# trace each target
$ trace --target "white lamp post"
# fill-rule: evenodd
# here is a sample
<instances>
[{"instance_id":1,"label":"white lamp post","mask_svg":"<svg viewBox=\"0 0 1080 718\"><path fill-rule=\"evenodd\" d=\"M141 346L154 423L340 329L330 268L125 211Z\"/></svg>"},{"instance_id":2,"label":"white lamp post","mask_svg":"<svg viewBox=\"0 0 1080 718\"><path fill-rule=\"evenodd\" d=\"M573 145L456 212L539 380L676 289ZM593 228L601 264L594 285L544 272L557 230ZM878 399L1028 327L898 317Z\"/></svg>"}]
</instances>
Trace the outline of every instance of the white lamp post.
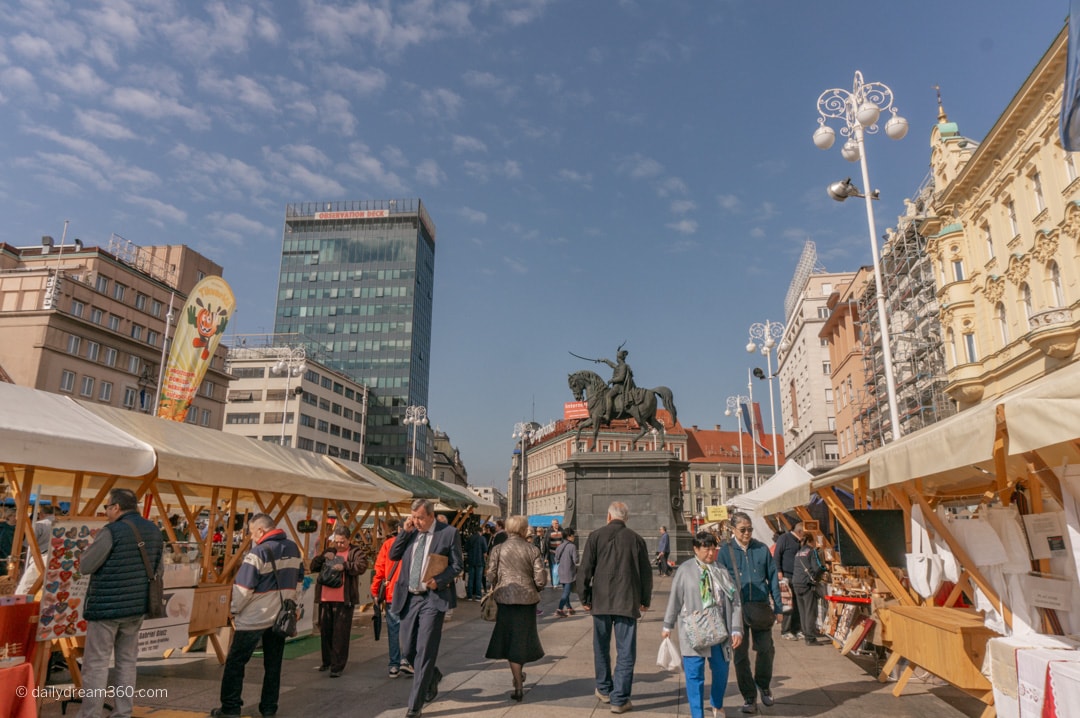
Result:
<instances>
[{"instance_id":1,"label":"white lamp post","mask_svg":"<svg viewBox=\"0 0 1080 718\"><path fill-rule=\"evenodd\" d=\"M291 378L301 376L305 370L306 351L304 346L277 348L278 360L271 368L271 373L278 375L284 374L286 378L285 401L282 422L280 441L280 445L285 446L286 432L286 427L288 416L288 408L291 391Z\"/></svg>"},{"instance_id":2,"label":"white lamp post","mask_svg":"<svg viewBox=\"0 0 1080 718\"><path fill-rule=\"evenodd\" d=\"M527 442L538 436L541 427L536 421L531 422L520 422L515 424L512 437L516 440L520 440L520 488L518 492L518 515L527 516L527 500L526 496L527 490Z\"/></svg>"},{"instance_id":3,"label":"white lamp post","mask_svg":"<svg viewBox=\"0 0 1080 718\"><path fill-rule=\"evenodd\" d=\"M776 377L769 358L773 355L773 349L784 334L784 324L767 320L763 323L755 323L750 326L749 331L750 340L746 347L747 353L753 353L758 350L758 345L760 341L760 351L766 358L770 400L770 413L772 436L772 450L774 461L774 476L778 471L778 453L776 443L776 432L774 400L772 380Z\"/></svg>"},{"instance_id":4,"label":"white lamp post","mask_svg":"<svg viewBox=\"0 0 1080 718\"><path fill-rule=\"evenodd\" d=\"M416 474L415 462L416 458L416 452L417 434L420 427L428 424L427 409L423 406L411 405L406 408L406 414L403 422L408 426L412 426L411 460L410 458L410 473Z\"/></svg>"},{"instance_id":5,"label":"white lamp post","mask_svg":"<svg viewBox=\"0 0 1080 718\"><path fill-rule=\"evenodd\" d=\"M864 140L865 134L875 134L879 129L877 124L881 111L889 110L893 116L885 123L885 132L891 139L900 140L907 134L908 124L893 106L893 94L891 88L881 83L865 83L860 71L856 71L852 91L834 88L827 90L818 98L819 126L813 136L815 145L822 149L829 149L835 141L835 131L825 123L827 118L838 118L844 123L840 130L842 135L849 138L842 147L842 154L847 161L860 161L865 194L860 194L849 180L831 185L828 193L839 202L852 195L865 199L876 287L877 303L887 393L893 440L902 435L897 401L890 340L876 229L872 203L878 194L869 190L870 186Z\"/></svg>"},{"instance_id":6,"label":"white lamp post","mask_svg":"<svg viewBox=\"0 0 1080 718\"><path fill-rule=\"evenodd\" d=\"M725 416L736 416L739 436L740 480L740 488L745 491L745 469L742 436L742 422L740 409L740 405L751 401L745 396L740 395L736 396L731 396L726 399L726 405Z\"/></svg>"}]
</instances>

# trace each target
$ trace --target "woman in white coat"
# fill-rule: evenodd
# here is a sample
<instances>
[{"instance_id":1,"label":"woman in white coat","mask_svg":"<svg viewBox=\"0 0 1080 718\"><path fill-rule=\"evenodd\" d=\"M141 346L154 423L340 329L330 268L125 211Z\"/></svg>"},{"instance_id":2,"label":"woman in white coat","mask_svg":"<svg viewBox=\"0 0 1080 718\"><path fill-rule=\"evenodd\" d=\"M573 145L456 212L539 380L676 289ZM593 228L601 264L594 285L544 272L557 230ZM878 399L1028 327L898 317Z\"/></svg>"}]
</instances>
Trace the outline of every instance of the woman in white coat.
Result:
<instances>
[{"instance_id":1,"label":"woman in white coat","mask_svg":"<svg viewBox=\"0 0 1080 718\"><path fill-rule=\"evenodd\" d=\"M727 571L717 567L715 563L719 547L716 537L707 532L698 532L693 539L695 559L681 564L675 574L663 623L662 638L669 637L673 629L677 627L683 664L689 709L691 718L704 718L705 666L707 660L711 673L710 701L713 718L725 718L723 700L727 684L732 649L739 646L742 640L742 613L739 595ZM729 638L718 644L696 650L692 648L685 632L681 616L712 605L719 605Z\"/></svg>"}]
</instances>

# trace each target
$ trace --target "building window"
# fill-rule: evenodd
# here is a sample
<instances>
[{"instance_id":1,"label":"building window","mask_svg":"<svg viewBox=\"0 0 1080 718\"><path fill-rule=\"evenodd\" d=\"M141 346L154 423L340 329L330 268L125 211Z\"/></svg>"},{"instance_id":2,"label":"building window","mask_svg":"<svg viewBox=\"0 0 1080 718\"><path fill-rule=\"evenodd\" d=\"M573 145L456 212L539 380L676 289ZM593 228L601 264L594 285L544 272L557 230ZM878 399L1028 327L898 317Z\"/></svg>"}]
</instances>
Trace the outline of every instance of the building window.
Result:
<instances>
[{"instance_id":1,"label":"building window","mask_svg":"<svg viewBox=\"0 0 1080 718\"><path fill-rule=\"evenodd\" d=\"M99 395L99 400L107 403L111 402L111 399L113 384L110 382L103 381L100 386Z\"/></svg>"},{"instance_id":2,"label":"building window","mask_svg":"<svg viewBox=\"0 0 1080 718\"><path fill-rule=\"evenodd\" d=\"M200 409L200 425L204 427L210 426L211 416L211 412L206 409Z\"/></svg>"},{"instance_id":3,"label":"building window","mask_svg":"<svg viewBox=\"0 0 1080 718\"><path fill-rule=\"evenodd\" d=\"M827 360L822 362L822 373L827 376L831 375L831 361Z\"/></svg>"},{"instance_id":4,"label":"building window","mask_svg":"<svg viewBox=\"0 0 1080 718\"><path fill-rule=\"evenodd\" d=\"M1033 312L1032 294L1029 285L1025 282L1020 285L1019 292L1024 316L1030 327L1030 322Z\"/></svg>"},{"instance_id":5,"label":"building window","mask_svg":"<svg viewBox=\"0 0 1080 718\"><path fill-rule=\"evenodd\" d=\"M83 376L81 384L80 395L87 397L91 397L93 394L95 379L89 376Z\"/></svg>"},{"instance_id":6,"label":"building window","mask_svg":"<svg viewBox=\"0 0 1080 718\"><path fill-rule=\"evenodd\" d=\"M90 321L95 324L101 325L103 321L103 311L99 309L93 308L90 314Z\"/></svg>"},{"instance_id":7,"label":"building window","mask_svg":"<svg viewBox=\"0 0 1080 718\"><path fill-rule=\"evenodd\" d=\"M995 307L995 315L998 326L1002 349L1009 344L1009 335L1007 318L1004 303L998 302Z\"/></svg>"},{"instance_id":8,"label":"building window","mask_svg":"<svg viewBox=\"0 0 1080 718\"><path fill-rule=\"evenodd\" d=\"M124 391L123 404L124 408L133 409L135 406L138 394L137 390L132 387L125 387Z\"/></svg>"},{"instance_id":9,"label":"building window","mask_svg":"<svg viewBox=\"0 0 1080 718\"><path fill-rule=\"evenodd\" d=\"M827 442L823 444L824 459L828 461L839 461L838 445L834 442Z\"/></svg>"},{"instance_id":10,"label":"building window","mask_svg":"<svg viewBox=\"0 0 1080 718\"><path fill-rule=\"evenodd\" d=\"M65 393L71 393L73 390L76 376L75 373L64 369L62 372L59 390Z\"/></svg>"},{"instance_id":11,"label":"building window","mask_svg":"<svg viewBox=\"0 0 1080 718\"><path fill-rule=\"evenodd\" d=\"M952 261L952 265L954 278L955 281L963 281L965 278L964 269L962 260L957 259Z\"/></svg>"},{"instance_id":12,"label":"building window","mask_svg":"<svg viewBox=\"0 0 1080 718\"><path fill-rule=\"evenodd\" d=\"M74 335L68 335L67 352L73 355L78 355L81 345L81 338Z\"/></svg>"},{"instance_id":13,"label":"building window","mask_svg":"<svg viewBox=\"0 0 1080 718\"><path fill-rule=\"evenodd\" d=\"M1036 211L1037 213L1042 211L1046 207L1041 180L1041 174L1036 170L1030 174L1035 203Z\"/></svg>"},{"instance_id":14,"label":"building window","mask_svg":"<svg viewBox=\"0 0 1080 718\"><path fill-rule=\"evenodd\" d=\"M213 382L209 381L205 381L202 386L201 394L206 397L212 398L214 395L215 386Z\"/></svg>"},{"instance_id":15,"label":"building window","mask_svg":"<svg viewBox=\"0 0 1080 718\"><path fill-rule=\"evenodd\" d=\"M163 310L163 306L161 302L157 300L152 300L151 305L151 314L155 317L160 317Z\"/></svg>"},{"instance_id":16,"label":"building window","mask_svg":"<svg viewBox=\"0 0 1080 718\"><path fill-rule=\"evenodd\" d=\"M1015 204L1012 200L1006 201L1006 208L1010 225L1011 235L1013 237L1019 236L1020 232L1018 222L1016 211Z\"/></svg>"},{"instance_id":17,"label":"building window","mask_svg":"<svg viewBox=\"0 0 1080 718\"><path fill-rule=\"evenodd\" d=\"M145 309L148 297L143 294L137 294L135 304L136 309L141 311L145 311Z\"/></svg>"},{"instance_id":18,"label":"building window","mask_svg":"<svg viewBox=\"0 0 1080 718\"><path fill-rule=\"evenodd\" d=\"M147 343L152 346L156 346L158 339L158 333L152 330L148 330L147 335Z\"/></svg>"},{"instance_id":19,"label":"building window","mask_svg":"<svg viewBox=\"0 0 1080 718\"><path fill-rule=\"evenodd\" d=\"M129 355L127 370L130 373L135 374L139 374L141 370L141 361L139 357L134 355Z\"/></svg>"},{"instance_id":20,"label":"building window","mask_svg":"<svg viewBox=\"0 0 1080 718\"><path fill-rule=\"evenodd\" d=\"M110 367L115 367L117 359L118 353L116 349L111 347L105 347L104 356L104 364Z\"/></svg>"},{"instance_id":21,"label":"building window","mask_svg":"<svg viewBox=\"0 0 1080 718\"><path fill-rule=\"evenodd\" d=\"M826 403L833 403L833 388L825 388L825 397Z\"/></svg>"},{"instance_id":22,"label":"building window","mask_svg":"<svg viewBox=\"0 0 1080 718\"><path fill-rule=\"evenodd\" d=\"M833 289L833 285L830 283L822 283L822 295L826 297L831 296Z\"/></svg>"},{"instance_id":23,"label":"building window","mask_svg":"<svg viewBox=\"0 0 1080 718\"><path fill-rule=\"evenodd\" d=\"M231 425L237 425L242 424L247 425L260 423L260 417L259 413L230 413L226 415L225 423Z\"/></svg>"},{"instance_id":24,"label":"building window","mask_svg":"<svg viewBox=\"0 0 1080 718\"><path fill-rule=\"evenodd\" d=\"M198 414L197 410L192 406L187 413L184 420L186 424L187 423L194 425L197 423Z\"/></svg>"},{"instance_id":25,"label":"building window","mask_svg":"<svg viewBox=\"0 0 1080 718\"><path fill-rule=\"evenodd\" d=\"M107 292L109 281L106 277L99 275L96 280L95 285L97 291L103 294Z\"/></svg>"},{"instance_id":26,"label":"building window","mask_svg":"<svg viewBox=\"0 0 1080 718\"><path fill-rule=\"evenodd\" d=\"M143 327L136 324L132 324L131 329L131 337L136 340L141 340L143 332Z\"/></svg>"},{"instance_id":27,"label":"building window","mask_svg":"<svg viewBox=\"0 0 1080 718\"><path fill-rule=\"evenodd\" d=\"M1049 265L1047 273L1050 281L1050 288L1053 301L1055 307L1066 307L1066 302L1064 294L1060 269L1056 261L1052 260Z\"/></svg>"},{"instance_id":28,"label":"building window","mask_svg":"<svg viewBox=\"0 0 1080 718\"><path fill-rule=\"evenodd\" d=\"M115 283L113 290L113 298L119 301L123 301L124 299L126 288L123 284Z\"/></svg>"},{"instance_id":29,"label":"building window","mask_svg":"<svg viewBox=\"0 0 1080 718\"><path fill-rule=\"evenodd\" d=\"M987 261L995 257L995 253L993 244L993 240L989 224L987 223L982 225L982 230L984 243L987 255Z\"/></svg>"},{"instance_id":30,"label":"building window","mask_svg":"<svg viewBox=\"0 0 1080 718\"><path fill-rule=\"evenodd\" d=\"M978 357L977 353L974 333L965 333L963 336L967 362L972 363L978 361Z\"/></svg>"},{"instance_id":31,"label":"building window","mask_svg":"<svg viewBox=\"0 0 1080 718\"><path fill-rule=\"evenodd\" d=\"M829 416L828 419L828 428L831 432L836 430L836 420L835 416Z\"/></svg>"},{"instance_id":32,"label":"building window","mask_svg":"<svg viewBox=\"0 0 1080 718\"><path fill-rule=\"evenodd\" d=\"M77 300L73 299L71 312L75 317L82 318L84 314L85 308L85 304Z\"/></svg>"},{"instance_id":33,"label":"building window","mask_svg":"<svg viewBox=\"0 0 1080 718\"><path fill-rule=\"evenodd\" d=\"M108 326L110 330L118 332L120 329L121 318L116 315L109 315Z\"/></svg>"},{"instance_id":34,"label":"building window","mask_svg":"<svg viewBox=\"0 0 1080 718\"><path fill-rule=\"evenodd\" d=\"M823 306L818 308L817 314L818 318L828 319L830 315L830 311L827 306Z\"/></svg>"},{"instance_id":35,"label":"building window","mask_svg":"<svg viewBox=\"0 0 1080 718\"><path fill-rule=\"evenodd\" d=\"M710 474L710 488L714 489L718 489L718 482L716 474Z\"/></svg>"},{"instance_id":36,"label":"building window","mask_svg":"<svg viewBox=\"0 0 1080 718\"><path fill-rule=\"evenodd\" d=\"M97 342L88 341L87 352L87 359L95 362L98 360L100 351L100 346Z\"/></svg>"}]
</instances>

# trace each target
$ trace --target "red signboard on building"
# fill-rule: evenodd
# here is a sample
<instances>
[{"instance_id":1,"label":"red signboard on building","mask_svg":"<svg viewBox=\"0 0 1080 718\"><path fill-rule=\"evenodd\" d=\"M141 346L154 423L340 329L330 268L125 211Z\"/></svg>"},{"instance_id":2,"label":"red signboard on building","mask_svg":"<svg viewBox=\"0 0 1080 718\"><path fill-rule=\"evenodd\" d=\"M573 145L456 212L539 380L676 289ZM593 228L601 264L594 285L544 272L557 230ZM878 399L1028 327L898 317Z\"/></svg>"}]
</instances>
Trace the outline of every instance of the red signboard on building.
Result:
<instances>
[{"instance_id":1,"label":"red signboard on building","mask_svg":"<svg viewBox=\"0 0 1080 718\"><path fill-rule=\"evenodd\" d=\"M366 219L367 218L384 218L389 216L389 210L360 210L358 211L343 211L321 212L314 214L315 219L320 220Z\"/></svg>"},{"instance_id":2,"label":"red signboard on building","mask_svg":"<svg viewBox=\"0 0 1080 718\"><path fill-rule=\"evenodd\" d=\"M564 420L577 419L585 419L589 417L587 402L584 401L564 402Z\"/></svg>"}]
</instances>

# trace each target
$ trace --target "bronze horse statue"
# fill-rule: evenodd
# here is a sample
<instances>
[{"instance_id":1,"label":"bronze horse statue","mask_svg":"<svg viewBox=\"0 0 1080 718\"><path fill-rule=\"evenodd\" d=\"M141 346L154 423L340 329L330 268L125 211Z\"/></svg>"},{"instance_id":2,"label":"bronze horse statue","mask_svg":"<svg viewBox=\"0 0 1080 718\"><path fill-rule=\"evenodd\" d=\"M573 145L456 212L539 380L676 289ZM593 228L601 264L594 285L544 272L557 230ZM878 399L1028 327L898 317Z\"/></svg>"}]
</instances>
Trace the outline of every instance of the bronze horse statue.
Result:
<instances>
[{"instance_id":1,"label":"bronze horse statue","mask_svg":"<svg viewBox=\"0 0 1080 718\"><path fill-rule=\"evenodd\" d=\"M662 446L666 432L663 423L656 418L658 396L665 407L671 413L673 424L678 417L671 390L667 387L662 386L651 389L636 387L630 390L630 401L626 401L621 393L615 397L612 419L633 419L641 426L641 431L632 441L632 448L653 427L659 432ZM576 401L587 401L589 418L581 422L577 428L575 442L579 441L582 429L591 426L593 430L593 447L595 451L599 429L604 419L607 382L597 374L588 370L581 370L569 375L568 384Z\"/></svg>"}]
</instances>

